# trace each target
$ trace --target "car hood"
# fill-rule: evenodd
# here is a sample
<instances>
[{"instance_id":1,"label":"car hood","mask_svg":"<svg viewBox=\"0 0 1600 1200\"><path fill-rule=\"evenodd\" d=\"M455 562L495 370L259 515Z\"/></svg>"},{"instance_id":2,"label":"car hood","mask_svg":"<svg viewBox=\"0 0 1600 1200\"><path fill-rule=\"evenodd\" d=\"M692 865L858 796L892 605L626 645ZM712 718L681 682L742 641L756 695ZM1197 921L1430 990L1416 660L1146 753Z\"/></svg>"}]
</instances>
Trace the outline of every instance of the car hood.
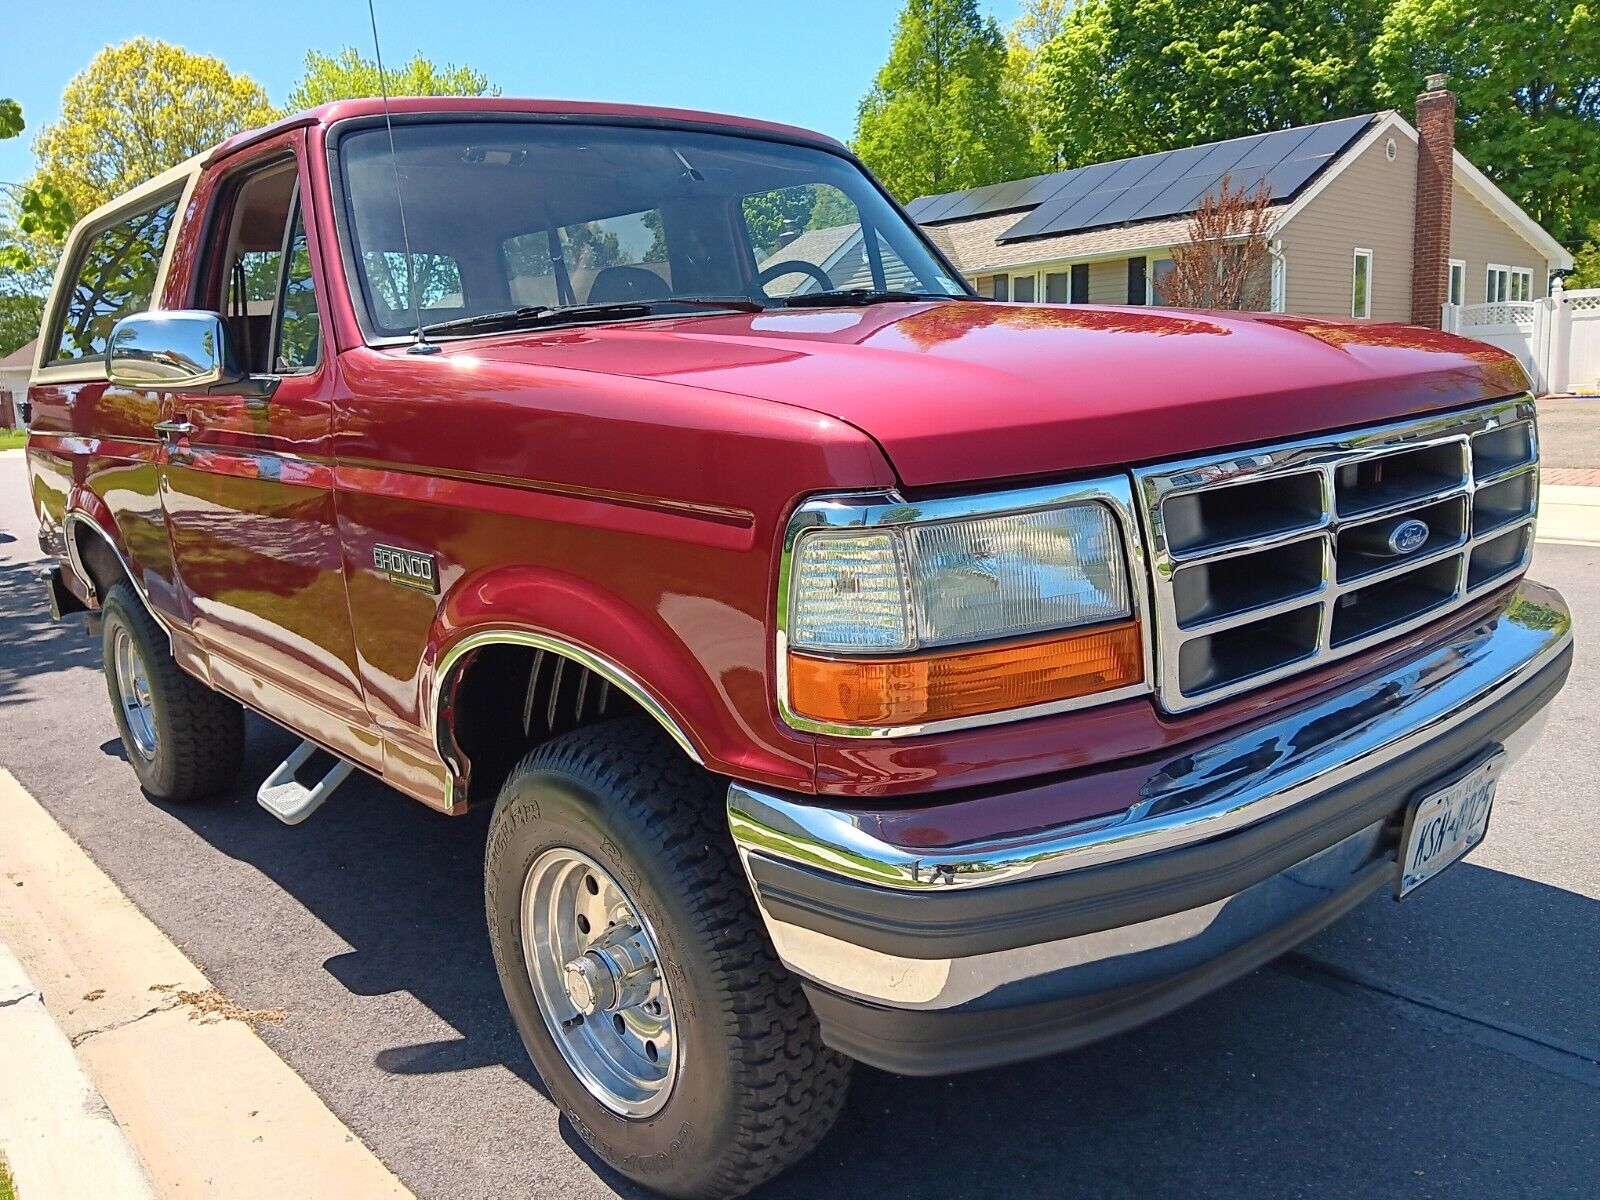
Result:
<instances>
[{"instance_id":1,"label":"car hood","mask_svg":"<svg viewBox=\"0 0 1600 1200\"><path fill-rule=\"evenodd\" d=\"M455 343L453 353L678 382L808 409L850 423L877 441L907 487L1089 471L1384 421L1509 395L1528 388L1517 360L1486 344L1412 326L1260 314L947 302L658 319Z\"/></svg>"}]
</instances>

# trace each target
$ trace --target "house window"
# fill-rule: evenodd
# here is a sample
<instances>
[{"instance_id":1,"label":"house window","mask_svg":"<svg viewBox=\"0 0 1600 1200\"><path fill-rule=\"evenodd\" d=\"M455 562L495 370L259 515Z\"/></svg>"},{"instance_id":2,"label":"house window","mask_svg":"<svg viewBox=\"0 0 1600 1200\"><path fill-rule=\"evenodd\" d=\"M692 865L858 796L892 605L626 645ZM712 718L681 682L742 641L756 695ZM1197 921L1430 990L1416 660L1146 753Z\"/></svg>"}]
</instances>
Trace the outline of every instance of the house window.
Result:
<instances>
[{"instance_id":1,"label":"house window","mask_svg":"<svg viewBox=\"0 0 1600 1200\"><path fill-rule=\"evenodd\" d=\"M1036 296L1036 278L1031 275L1012 277L1012 297L1014 301L1021 303L1034 303Z\"/></svg>"},{"instance_id":2,"label":"house window","mask_svg":"<svg viewBox=\"0 0 1600 1200\"><path fill-rule=\"evenodd\" d=\"M1056 304L1070 303L1072 299L1070 281L1071 277L1067 273L1055 272L1046 274L1045 279L1045 299L1047 303Z\"/></svg>"},{"instance_id":3,"label":"house window","mask_svg":"<svg viewBox=\"0 0 1600 1200\"><path fill-rule=\"evenodd\" d=\"M1372 251L1368 249L1358 248L1354 250L1353 259L1351 315L1357 318L1368 318L1371 314L1372 264Z\"/></svg>"},{"instance_id":4,"label":"house window","mask_svg":"<svg viewBox=\"0 0 1600 1200\"><path fill-rule=\"evenodd\" d=\"M1003 301L1009 299L1008 277L1004 275L998 275L987 277L979 277L976 281L976 289L980 294L994 299Z\"/></svg>"},{"instance_id":5,"label":"house window","mask_svg":"<svg viewBox=\"0 0 1600 1200\"><path fill-rule=\"evenodd\" d=\"M1509 295L1509 268L1489 263L1486 273L1485 303L1496 303L1506 300Z\"/></svg>"},{"instance_id":6,"label":"house window","mask_svg":"<svg viewBox=\"0 0 1600 1200\"><path fill-rule=\"evenodd\" d=\"M1532 299L1532 269L1520 268L1511 268L1511 299L1515 301L1528 301Z\"/></svg>"},{"instance_id":7,"label":"house window","mask_svg":"<svg viewBox=\"0 0 1600 1200\"><path fill-rule=\"evenodd\" d=\"M1464 260L1450 259L1449 264L1447 298L1449 304L1458 306L1465 303L1465 286L1466 264Z\"/></svg>"},{"instance_id":8,"label":"house window","mask_svg":"<svg viewBox=\"0 0 1600 1200\"><path fill-rule=\"evenodd\" d=\"M1174 267L1171 258L1160 258L1151 262L1147 282L1147 304L1158 305L1169 303L1163 297L1163 290Z\"/></svg>"}]
</instances>

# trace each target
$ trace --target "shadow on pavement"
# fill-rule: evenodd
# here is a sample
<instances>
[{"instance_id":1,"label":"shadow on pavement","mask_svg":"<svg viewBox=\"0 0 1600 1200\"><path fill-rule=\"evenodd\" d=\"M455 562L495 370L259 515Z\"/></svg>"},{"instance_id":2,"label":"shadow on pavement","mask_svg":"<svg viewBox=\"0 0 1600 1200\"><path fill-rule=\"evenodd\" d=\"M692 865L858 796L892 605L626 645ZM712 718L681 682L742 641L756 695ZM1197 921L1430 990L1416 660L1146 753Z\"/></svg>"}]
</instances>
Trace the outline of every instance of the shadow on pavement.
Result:
<instances>
[{"instance_id":1,"label":"shadow on pavement","mask_svg":"<svg viewBox=\"0 0 1600 1200\"><path fill-rule=\"evenodd\" d=\"M1080 1051L1029 1064L947 1079L901 1079L863 1068L839 1127L805 1166L762 1190L763 1197L1211 1195L1404 1195L1595 1194L1600 1168L1600 1016L1593 1003L1593 965L1600 960L1600 901L1468 864L1400 907L1381 894L1326 937L1335 960L1366 955L1384 979L1420 977L1419 991L1351 985L1349 974L1306 969L1307 953L1241 981L1156 1025ZM181 819L218 849L263 871L355 949L325 964L348 990L363 995L407 991L461 1033L459 1039L379 1049L376 1065L397 1074L454 1072L500 1062L539 1087L502 1003L483 928L479 871L488 810L449 821L363 779L316 815L316 837L286 838L250 803L182 810ZM1492 1023L1507 1014L1499 999L1541 992L1567 1002L1548 1013L1549 1046L1437 1008L1423 992L1456 985L1457 973L1481 989L1465 1005ZM252 721L250 778L262 775L293 743L280 730ZM624 1195L638 1194L602 1168L563 1122L566 1143Z\"/></svg>"},{"instance_id":2,"label":"shadow on pavement","mask_svg":"<svg viewBox=\"0 0 1600 1200\"><path fill-rule=\"evenodd\" d=\"M85 636L81 617L70 617L58 623L51 619L35 565L0 564L0 635L6 650L0 657L0 710L38 694L50 675L77 666L99 667L99 641Z\"/></svg>"}]
</instances>

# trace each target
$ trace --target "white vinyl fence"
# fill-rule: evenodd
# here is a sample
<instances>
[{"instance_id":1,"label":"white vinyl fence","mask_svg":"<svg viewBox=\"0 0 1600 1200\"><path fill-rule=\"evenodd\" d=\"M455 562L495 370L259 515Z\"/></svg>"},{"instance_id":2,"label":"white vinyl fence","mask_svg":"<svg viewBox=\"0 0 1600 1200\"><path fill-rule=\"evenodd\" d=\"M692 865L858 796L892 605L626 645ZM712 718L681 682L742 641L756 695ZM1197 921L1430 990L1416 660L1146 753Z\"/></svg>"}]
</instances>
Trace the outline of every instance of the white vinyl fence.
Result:
<instances>
[{"instance_id":1,"label":"white vinyl fence","mask_svg":"<svg viewBox=\"0 0 1600 1200\"><path fill-rule=\"evenodd\" d=\"M1541 394L1569 392L1600 393L1600 289L1564 290L1558 281L1552 295L1543 299L1444 307L1443 329L1503 348L1518 357L1534 381L1535 391Z\"/></svg>"}]
</instances>

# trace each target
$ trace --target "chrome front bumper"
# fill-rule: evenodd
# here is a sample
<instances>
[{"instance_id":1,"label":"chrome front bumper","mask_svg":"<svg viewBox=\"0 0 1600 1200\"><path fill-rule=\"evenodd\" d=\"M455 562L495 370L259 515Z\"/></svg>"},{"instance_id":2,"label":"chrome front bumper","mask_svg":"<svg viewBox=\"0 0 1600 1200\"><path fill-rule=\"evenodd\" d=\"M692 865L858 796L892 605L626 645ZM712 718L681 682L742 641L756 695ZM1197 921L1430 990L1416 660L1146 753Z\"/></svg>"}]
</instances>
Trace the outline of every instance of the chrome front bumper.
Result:
<instances>
[{"instance_id":1,"label":"chrome front bumper","mask_svg":"<svg viewBox=\"0 0 1600 1200\"><path fill-rule=\"evenodd\" d=\"M1524 580L1499 612L1344 690L1152 764L1131 807L1103 818L992 840L931 848L894 844L879 835L871 813L732 784L728 796L730 827L781 960L805 980L830 1042L868 1061L907 1073L959 1069L1057 1050L1151 1018L1289 948L1391 880L1400 817L1419 788L1453 774L1496 743L1514 757L1534 741L1542 710L1564 681L1571 654L1570 614L1558 593Z\"/></svg>"}]
</instances>

